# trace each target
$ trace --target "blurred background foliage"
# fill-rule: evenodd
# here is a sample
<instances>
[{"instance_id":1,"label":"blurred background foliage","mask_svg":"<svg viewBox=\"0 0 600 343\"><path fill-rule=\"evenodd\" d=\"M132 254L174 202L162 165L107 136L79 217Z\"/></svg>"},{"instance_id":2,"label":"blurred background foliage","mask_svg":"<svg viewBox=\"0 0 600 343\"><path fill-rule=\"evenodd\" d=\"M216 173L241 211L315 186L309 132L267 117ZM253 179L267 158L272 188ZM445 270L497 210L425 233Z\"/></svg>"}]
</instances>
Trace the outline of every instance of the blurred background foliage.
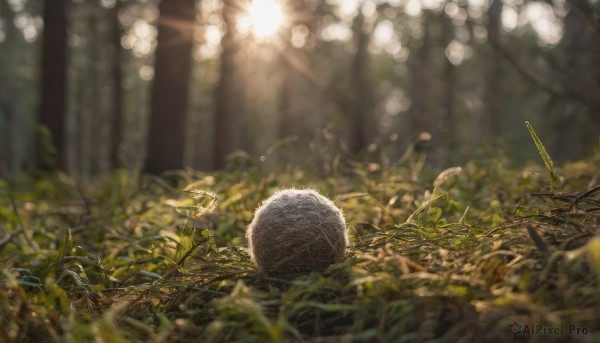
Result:
<instances>
[{"instance_id":1,"label":"blurred background foliage","mask_svg":"<svg viewBox=\"0 0 600 343\"><path fill-rule=\"evenodd\" d=\"M484 156L504 156L521 162L538 156L530 144L530 138L522 123L530 120L554 158L561 161L582 159L600 146L600 6L598 0L293 0L277 2L262 0L188 0L166 1L149 0L45 1L24 0L0 0L0 162L3 175L41 165L50 144L36 128L37 123L48 125L61 169L75 175L94 175L119 167L156 173L187 167L203 170L221 169L236 158L264 164L307 163L304 154L311 151L326 157L328 146L339 146L349 159L383 155L392 165L412 150L427 153L429 163L442 167ZM65 61L51 56L61 49L60 27L64 27ZM57 83L57 74L43 74L64 69L64 84ZM63 98L64 104L56 106L56 98ZM42 114L52 106L54 115Z\"/></svg>"}]
</instances>

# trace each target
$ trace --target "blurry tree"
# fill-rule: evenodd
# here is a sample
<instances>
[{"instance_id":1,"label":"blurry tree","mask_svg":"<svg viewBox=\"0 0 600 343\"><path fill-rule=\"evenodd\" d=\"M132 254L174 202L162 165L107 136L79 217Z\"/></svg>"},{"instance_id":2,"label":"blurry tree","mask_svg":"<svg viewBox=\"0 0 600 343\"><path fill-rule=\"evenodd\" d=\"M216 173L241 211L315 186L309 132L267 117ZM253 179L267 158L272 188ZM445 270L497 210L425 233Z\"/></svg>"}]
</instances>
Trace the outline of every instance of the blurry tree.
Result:
<instances>
[{"instance_id":1,"label":"blurry tree","mask_svg":"<svg viewBox=\"0 0 600 343\"><path fill-rule=\"evenodd\" d=\"M497 140L502 137L503 129L503 110L505 107L502 91L502 81L505 79L502 76L502 58L497 52L500 47L501 43L502 30L501 26L502 0L491 0L487 15L487 42L490 48L486 50L488 56L484 74L485 83L484 86L482 122L485 124L483 129L489 143L493 143L492 140Z\"/></svg>"},{"instance_id":2,"label":"blurry tree","mask_svg":"<svg viewBox=\"0 0 600 343\"><path fill-rule=\"evenodd\" d=\"M441 143L445 145L449 151L455 151L458 147L458 134L457 129L458 125L457 120L457 115L454 104L457 91L457 69L450 59L447 52L443 64L441 76L442 84L442 95L440 98L439 110L440 126L440 132L445 139ZM454 41L454 25L447 15L442 14L440 17L442 22L442 33L440 39L440 44L443 48L447 48ZM447 156L445 163L449 163L451 158L451 154L443 154Z\"/></svg>"},{"instance_id":3,"label":"blurry tree","mask_svg":"<svg viewBox=\"0 0 600 343\"><path fill-rule=\"evenodd\" d=\"M104 48L101 43L105 43L102 36L104 25L103 19L105 13L103 6L99 3L91 3L90 7L88 24L89 26L89 55L90 69L86 79L87 84L90 86L89 93L89 104L86 109L87 123L87 128L89 143L89 149L87 155L83 157L89 161L89 174L96 175L101 171L102 157L102 150L106 149L103 133L105 126L105 118L102 103L102 89L104 74L104 68L107 58L106 53L108 49Z\"/></svg>"},{"instance_id":4,"label":"blurry tree","mask_svg":"<svg viewBox=\"0 0 600 343\"><path fill-rule=\"evenodd\" d=\"M303 87L305 79L311 73L308 64L306 43L311 30L312 22L315 17L314 13L316 4L310 4L301 0L291 0L286 3L285 11L290 21L283 29L280 35L281 39L277 47L279 51L279 71L280 76L279 99L279 127L278 138L283 139L295 135L301 142L311 139L311 131L305 122L309 119L306 115L309 107L305 100L307 95Z\"/></svg>"},{"instance_id":5,"label":"blurry tree","mask_svg":"<svg viewBox=\"0 0 600 343\"><path fill-rule=\"evenodd\" d=\"M159 6L158 31L155 61L155 73L152 89L150 123L149 128L147 156L145 169L147 173L157 174L166 170L183 168L184 160L185 129L188 94L191 69L191 54L193 43L193 26L195 18L195 0L162 0Z\"/></svg>"},{"instance_id":6,"label":"blurry tree","mask_svg":"<svg viewBox=\"0 0 600 343\"><path fill-rule=\"evenodd\" d=\"M146 171L153 173L184 166L184 156L198 168L224 168L226 156L239 147L252 155L269 155L276 148L289 155L288 147L295 146L325 152L326 145L344 140L353 154L363 150L370 141L395 146L374 151L369 157L392 151L400 158L410 142L417 144L422 130L432 133L431 163L457 163L455 151L478 154L480 143L502 142L502 151L525 160L530 152L521 147L531 141L524 130L509 130L525 120L542 122L539 134L551 143L549 152L558 160L578 158L597 146L600 121L600 63L599 24L600 2L588 0L510 2L499 0L447 1L398 0L290 0L282 2L288 15L277 34L260 37L247 27L250 0L164 0L48 1L0 0L0 157L10 169L23 169L31 160L33 141L28 134L36 122L46 124L47 130L37 129L39 150L52 158L54 145L75 174L84 175L118 167L121 162L134 169L147 153ZM31 57L37 53L36 38L41 29L42 4L46 5L42 66L35 65ZM277 138L297 136L299 144L274 145ZM264 23L272 14L257 13L251 22ZM187 87L192 73L195 81L192 93ZM185 113L198 112L194 120L186 120ZM126 150L131 158L121 161L118 156ZM192 25L197 14L199 18L195 32ZM53 165L51 158L37 164ZM194 33L198 47L192 51ZM203 6L197 13L194 2Z\"/></svg>"},{"instance_id":7,"label":"blurry tree","mask_svg":"<svg viewBox=\"0 0 600 343\"><path fill-rule=\"evenodd\" d=\"M122 69L123 59L123 50L121 40L125 33L119 18L119 14L123 6L123 2L118 0L112 10L112 39L113 57L111 74L112 80L112 89L113 97L112 101L110 151L109 155L111 168L115 169L123 166L119 157L119 150L122 140L124 122L123 95L124 91L123 86L123 73Z\"/></svg>"},{"instance_id":8,"label":"blurry tree","mask_svg":"<svg viewBox=\"0 0 600 343\"><path fill-rule=\"evenodd\" d=\"M299 131L302 131L302 118L303 104L299 101L301 97L299 93L300 79L301 75L294 66L300 63L305 63L304 54L303 50L293 46L292 41L293 38L292 27L286 29L282 36L285 38L280 56L280 72L279 105L280 109L279 130L279 138L284 139L291 136L305 136Z\"/></svg>"},{"instance_id":9,"label":"blurry tree","mask_svg":"<svg viewBox=\"0 0 600 343\"><path fill-rule=\"evenodd\" d=\"M0 20L8 25L2 25L0 33L3 38L2 46L0 50L0 89L0 175L11 169L17 169L15 165L16 148L15 135L17 130L15 129L18 118L17 111L13 102L14 96L14 90L6 84L7 80L12 79L11 71L7 66L12 66L16 62L15 51L19 48L16 39L18 35L16 26L9 24L14 21L15 14L6 0L0 2Z\"/></svg>"},{"instance_id":10,"label":"blurry tree","mask_svg":"<svg viewBox=\"0 0 600 343\"><path fill-rule=\"evenodd\" d=\"M412 131L413 139L417 138L421 132L432 132L432 123L434 123L431 98L431 77L434 67L432 57L433 44L435 43L432 36L432 28L433 14L429 11L424 11L422 15L422 37L415 39L411 45L411 51L408 63L410 70L410 85L411 107L409 111L410 125Z\"/></svg>"},{"instance_id":11,"label":"blurry tree","mask_svg":"<svg viewBox=\"0 0 600 343\"><path fill-rule=\"evenodd\" d=\"M241 84L238 79L239 67L239 55L241 48L239 38L236 34L235 25L239 9L236 5L237 1L233 0L224 0L221 9L221 15L226 32L222 38L221 43L220 71L218 83L214 91L215 115L213 168L220 169L225 167L227 155L233 151L234 147L233 143L234 141L233 122L237 117L241 117L243 104L243 94L240 88Z\"/></svg>"},{"instance_id":12,"label":"blurry tree","mask_svg":"<svg viewBox=\"0 0 600 343\"><path fill-rule=\"evenodd\" d=\"M67 79L66 75L67 67L67 22L66 13L69 0L44 0L44 27L41 64L41 101L39 122L50 130L52 137L52 142L58 154L58 167L64 168L66 101ZM37 162L39 168L50 168L54 167L43 163L44 157L38 156ZM43 140L38 137L38 153L40 153Z\"/></svg>"},{"instance_id":13,"label":"blurry tree","mask_svg":"<svg viewBox=\"0 0 600 343\"><path fill-rule=\"evenodd\" d=\"M555 102L555 112L551 117L555 132L559 132L554 141L553 150L557 158L561 160L568 160L580 155L582 148L597 142L599 137L600 127L600 80L595 78L600 70L598 66L600 55L599 30L594 27L593 16L594 11L591 4L586 0L570 0L571 7L564 19L564 34L562 42L560 70L564 76L562 80L565 92L559 95L554 94Z\"/></svg>"},{"instance_id":14,"label":"blurry tree","mask_svg":"<svg viewBox=\"0 0 600 343\"><path fill-rule=\"evenodd\" d=\"M92 1L73 3L69 11L69 46L68 53L69 57L68 80L69 87L66 126L66 134L68 145L65 153L68 160L66 168L75 175L93 175L105 172L110 169L109 157L113 91L112 77L111 73L113 61L112 32L113 8L117 3Z\"/></svg>"},{"instance_id":15,"label":"blurry tree","mask_svg":"<svg viewBox=\"0 0 600 343\"><path fill-rule=\"evenodd\" d=\"M369 34L365 30L364 16L360 8L359 8L353 24L354 54L352 57L351 70L351 78L354 90L354 94L350 99L351 103L349 116L350 134L349 148L352 153L356 154L364 150L367 143L367 138L369 123L373 121L371 107L371 85L369 84L368 65L368 56Z\"/></svg>"}]
</instances>

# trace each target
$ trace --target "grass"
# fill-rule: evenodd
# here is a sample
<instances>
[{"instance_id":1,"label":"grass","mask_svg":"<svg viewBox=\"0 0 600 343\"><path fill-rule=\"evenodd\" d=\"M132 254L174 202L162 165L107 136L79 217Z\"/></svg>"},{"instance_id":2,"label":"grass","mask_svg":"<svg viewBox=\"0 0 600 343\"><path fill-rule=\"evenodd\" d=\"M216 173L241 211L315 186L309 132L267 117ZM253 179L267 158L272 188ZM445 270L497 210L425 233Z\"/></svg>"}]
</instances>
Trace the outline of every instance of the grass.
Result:
<instances>
[{"instance_id":1,"label":"grass","mask_svg":"<svg viewBox=\"0 0 600 343\"><path fill-rule=\"evenodd\" d=\"M544 341L600 340L600 186L600 154L556 169L556 186L548 189L542 165L513 169L500 160L476 161L444 171L433 171L415 154L394 167L384 160L366 163L320 159L320 167L309 170L289 166L279 173L245 160L226 171L208 174L191 171L173 172L160 178L121 171L81 182L60 174L21 175L0 182L0 342L281 342L294 341L323 342L522 341L536 338L530 335L513 336L508 329L513 325L527 335L528 324L549 330L556 327L579 328L580 335L545 335ZM260 275L249 259L243 235L257 205L277 189L289 186L309 186L332 198L344 211L350 230L351 244L345 259L322 272L274 277Z\"/></svg>"}]
</instances>

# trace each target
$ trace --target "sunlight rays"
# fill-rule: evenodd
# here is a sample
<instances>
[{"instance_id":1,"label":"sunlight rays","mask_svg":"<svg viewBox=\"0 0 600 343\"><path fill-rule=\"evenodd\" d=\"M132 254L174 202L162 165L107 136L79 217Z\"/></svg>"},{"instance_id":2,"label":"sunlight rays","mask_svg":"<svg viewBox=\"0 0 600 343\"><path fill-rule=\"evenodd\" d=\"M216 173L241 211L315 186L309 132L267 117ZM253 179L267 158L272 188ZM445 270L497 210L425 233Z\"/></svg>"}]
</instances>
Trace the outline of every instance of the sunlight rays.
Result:
<instances>
[{"instance_id":1,"label":"sunlight rays","mask_svg":"<svg viewBox=\"0 0 600 343\"><path fill-rule=\"evenodd\" d=\"M251 32L256 37L260 39L264 39L275 35L281 27L285 24L286 18L279 2L275 0L254 0L249 7L247 16L242 17L238 23L238 28L242 31Z\"/></svg>"}]
</instances>

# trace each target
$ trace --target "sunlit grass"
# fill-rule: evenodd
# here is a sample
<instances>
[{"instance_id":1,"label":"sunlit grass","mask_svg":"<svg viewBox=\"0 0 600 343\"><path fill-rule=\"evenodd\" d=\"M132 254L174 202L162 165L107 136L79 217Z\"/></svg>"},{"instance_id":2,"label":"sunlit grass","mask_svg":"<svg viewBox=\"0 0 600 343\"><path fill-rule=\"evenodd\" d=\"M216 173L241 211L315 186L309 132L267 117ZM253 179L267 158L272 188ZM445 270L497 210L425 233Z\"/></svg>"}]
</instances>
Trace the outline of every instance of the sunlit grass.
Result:
<instances>
[{"instance_id":1,"label":"sunlit grass","mask_svg":"<svg viewBox=\"0 0 600 343\"><path fill-rule=\"evenodd\" d=\"M292 165L282 166L283 173L249 162L218 173L175 172L162 178L134 175L121 171L82 184L62 175L24 176L0 182L0 196L9 206L0 206L0 260L3 268L0 277L0 342L76 341L100 340L113 342L264 341L340 340L371 341L510 341L508 328L513 322L551 325L578 325L597 335L600 304L598 241L600 222L600 188L591 184L600 164L600 155L560 168L561 182L552 192L543 191L547 183L542 162L524 170L507 170L500 161L475 161L445 171L420 167L421 156L413 155L394 168L375 158L368 163L320 159L322 166L307 169ZM331 197L345 213L352 242L344 260L319 273L267 277L259 274L247 254L244 232L258 204L280 187L308 185Z\"/></svg>"}]
</instances>

